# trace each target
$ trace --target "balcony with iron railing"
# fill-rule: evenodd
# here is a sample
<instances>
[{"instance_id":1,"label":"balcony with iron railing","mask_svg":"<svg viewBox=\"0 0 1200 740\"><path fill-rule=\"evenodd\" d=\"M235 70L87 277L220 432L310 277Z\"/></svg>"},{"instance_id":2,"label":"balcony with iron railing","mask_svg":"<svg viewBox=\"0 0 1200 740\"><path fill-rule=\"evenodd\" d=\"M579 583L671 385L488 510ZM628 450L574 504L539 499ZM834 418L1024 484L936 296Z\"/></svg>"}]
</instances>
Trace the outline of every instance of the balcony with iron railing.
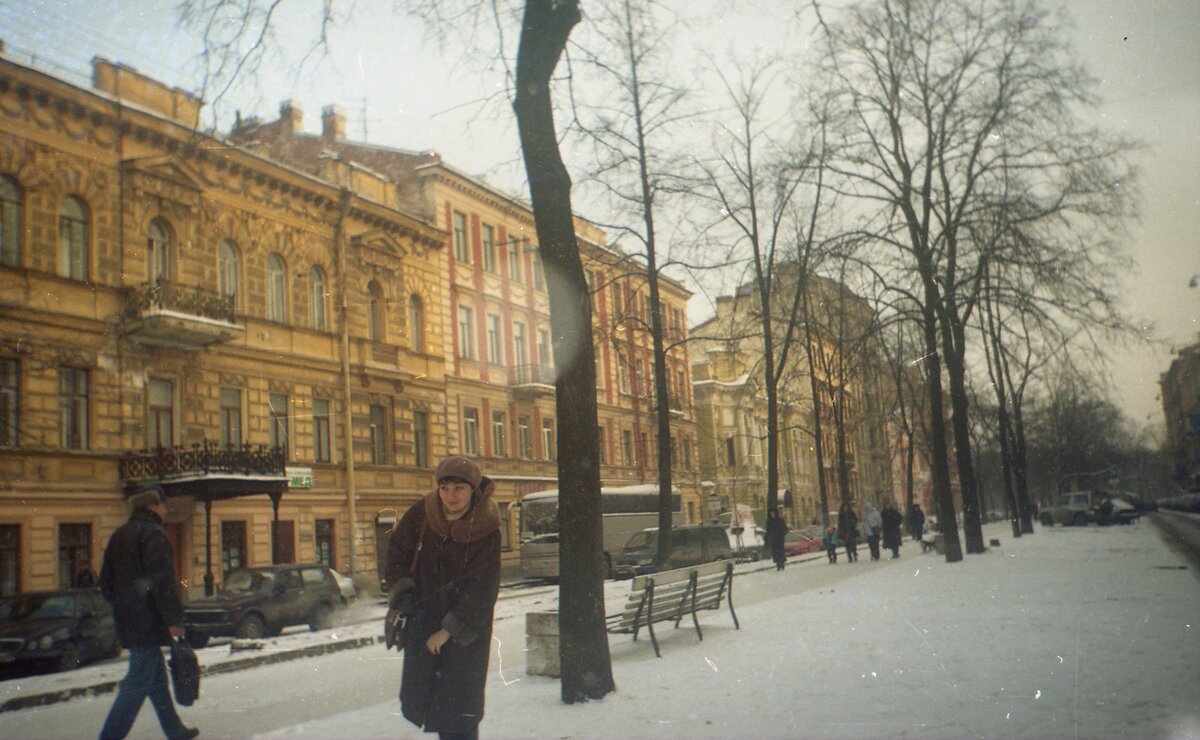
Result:
<instances>
[{"instance_id":1,"label":"balcony with iron railing","mask_svg":"<svg viewBox=\"0 0 1200 740\"><path fill-rule=\"evenodd\" d=\"M195 349L236 339L244 334L244 328L236 324L234 298L197 287L180 285L164 281L152 281L136 286L122 288L122 314L124 334L143 344L157 347Z\"/></svg>"},{"instance_id":2,"label":"balcony with iron railing","mask_svg":"<svg viewBox=\"0 0 1200 740\"><path fill-rule=\"evenodd\" d=\"M127 483L167 483L185 479L230 476L286 480L286 453L285 448L246 444L226 448L209 439L191 445L129 451L119 461L119 477Z\"/></svg>"},{"instance_id":3,"label":"balcony with iron railing","mask_svg":"<svg viewBox=\"0 0 1200 740\"><path fill-rule=\"evenodd\" d=\"M525 364L512 367L509 374L510 386L514 392L523 392L538 395L552 395L555 391L556 372L553 366Z\"/></svg>"}]
</instances>

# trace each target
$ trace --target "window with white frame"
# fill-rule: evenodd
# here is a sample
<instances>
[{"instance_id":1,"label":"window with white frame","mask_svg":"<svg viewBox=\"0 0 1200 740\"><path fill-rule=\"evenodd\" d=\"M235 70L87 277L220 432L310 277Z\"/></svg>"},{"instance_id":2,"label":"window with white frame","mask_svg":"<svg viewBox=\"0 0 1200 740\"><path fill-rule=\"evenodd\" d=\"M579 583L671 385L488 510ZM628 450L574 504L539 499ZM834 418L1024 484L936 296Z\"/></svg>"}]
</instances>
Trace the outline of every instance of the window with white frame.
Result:
<instances>
[{"instance_id":1,"label":"window with white frame","mask_svg":"<svg viewBox=\"0 0 1200 740\"><path fill-rule=\"evenodd\" d=\"M517 237L510 237L508 241L508 278L511 282L519 284L523 282L522 272L522 241Z\"/></svg>"},{"instance_id":2,"label":"window with white frame","mask_svg":"<svg viewBox=\"0 0 1200 740\"><path fill-rule=\"evenodd\" d=\"M219 427L220 443L224 449L236 449L242 445L242 391L236 388L222 387L220 391L220 410Z\"/></svg>"},{"instance_id":3,"label":"window with white frame","mask_svg":"<svg viewBox=\"0 0 1200 740\"><path fill-rule=\"evenodd\" d=\"M465 263L471 263L467 229L467 220L465 214L455 211L452 215L452 226L455 255L456 260Z\"/></svg>"},{"instance_id":4,"label":"window with white frame","mask_svg":"<svg viewBox=\"0 0 1200 740\"><path fill-rule=\"evenodd\" d=\"M506 416L504 412L498 411L492 411L492 455L498 457L507 457L506 430Z\"/></svg>"},{"instance_id":5,"label":"window with white frame","mask_svg":"<svg viewBox=\"0 0 1200 740\"><path fill-rule=\"evenodd\" d=\"M414 465L418 467L429 467L429 430L428 413L424 411L414 411L413 416L413 441Z\"/></svg>"},{"instance_id":6,"label":"window with white frame","mask_svg":"<svg viewBox=\"0 0 1200 740\"><path fill-rule=\"evenodd\" d=\"M545 277L540 252L535 249L532 256L533 272L533 283L536 290L545 290Z\"/></svg>"},{"instance_id":7,"label":"window with white frame","mask_svg":"<svg viewBox=\"0 0 1200 740\"><path fill-rule=\"evenodd\" d=\"M151 378L148 383L149 448L171 448L174 443L174 383L170 380L155 378Z\"/></svg>"},{"instance_id":8,"label":"window with white frame","mask_svg":"<svg viewBox=\"0 0 1200 740\"><path fill-rule=\"evenodd\" d=\"M317 331L328 331L329 327L328 314L328 289L325 274L321 267L314 265L309 272L309 295L310 323L312 328Z\"/></svg>"},{"instance_id":9,"label":"window with white frame","mask_svg":"<svg viewBox=\"0 0 1200 740\"><path fill-rule=\"evenodd\" d=\"M0 358L0 447L18 447L19 433L19 364L17 360L6 358Z\"/></svg>"},{"instance_id":10,"label":"window with white frame","mask_svg":"<svg viewBox=\"0 0 1200 740\"><path fill-rule=\"evenodd\" d=\"M368 323L368 335L370 340L374 342L386 342L386 304L383 289L379 283L373 280L367 286L368 298L368 309L367 313Z\"/></svg>"},{"instance_id":11,"label":"window with white frame","mask_svg":"<svg viewBox=\"0 0 1200 740\"><path fill-rule=\"evenodd\" d=\"M492 365L500 365L503 363L502 358L502 335L500 317L490 313L487 317L487 342L488 362Z\"/></svg>"},{"instance_id":12,"label":"window with white frame","mask_svg":"<svg viewBox=\"0 0 1200 740\"><path fill-rule=\"evenodd\" d=\"M88 449L89 393L89 375L87 369L72 367L59 367L58 372L59 380L60 446L65 449L74 449L81 450Z\"/></svg>"},{"instance_id":13,"label":"window with white frame","mask_svg":"<svg viewBox=\"0 0 1200 740\"><path fill-rule=\"evenodd\" d=\"M537 333L537 341L538 363L543 368L548 368L552 366L550 335L546 329L539 329Z\"/></svg>"},{"instance_id":14,"label":"window with white frame","mask_svg":"<svg viewBox=\"0 0 1200 740\"><path fill-rule=\"evenodd\" d=\"M319 398L313 398L313 438L314 462L330 462L332 458L331 453L332 449L331 432L332 427L331 420L331 405L329 399Z\"/></svg>"},{"instance_id":15,"label":"window with white frame","mask_svg":"<svg viewBox=\"0 0 1200 740\"><path fill-rule=\"evenodd\" d=\"M493 273L497 273L496 248L494 234L494 228L490 225L485 224L481 226L481 247L483 268L486 272Z\"/></svg>"},{"instance_id":16,"label":"window with white frame","mask_svg":"<svg viewBox=\"0 0 1200 740\"><path fill-rule=\"evenodd\" d=\"M414 294L409 297L408 308L409 336L411 349L415 352L425 352L425 319L422 299Z\"/></svg>"},{"instance_id":17,"label":"window with white frame","mask_svg":"<svg viewBox=\"0 0 1200 740\"><path fill-rule=\"evenodd\" d=\"M388 415L385 405L370 405L369 410L369 427L371 463L379 465L388 464Z\"/></svg>"},{"instance_id":18,"label":"window with white frame","mask_svg":"<svg viewBox=\"0 0 1200 740\"><path fill-rule=\"evenodd\" d=\"M523 415L519 415L517 421L518 441L518 453L521 458L526 459L533 459L533 449L531 428L529 416Z\"/></svg>"},{"instance_id":19,"label":"window with white frame","mask_svg":"<svg viewBox=\"0 0 1200 740\"><path fill-rule=\"evenodd\" d=\"M170 277L170 269L171 253L169 232L165 223L160 219L154 219L147 227L147 270L148 280L153 286L169 281Z\"/></svg>"},{"instance_id":20,"label":"window with white frame","mask_svg":"<svg viewBox=\"0 0 1200 740\"><path fill-rule=\"evenodd\" d=\"M479 455L479 418L478 409L469 407L463 409L463 454L468 455Z\"/></svg>"},{"instance_id":21,"label":"window with white frame","mask_svg":"<svg viewBox=\"0 0 1200 740\"><path fill-rule=\"evenodd\" d=\"M470 307L460 306L458 310L459 356L464 359L474 359L475 355L474 348L474 335L473 312Z\"/></svg>"},{"instance_id":22,"label":"window with white frame","mask_svg":"<svg viewBox=\"0 0 1200 740\"><path fill-rule=\"evenodd\" d=\"M554 428L554 420L550 418L543 418L542 423L543 449L547 460L557 460L556 449L556 438Z\"/></svg>"},{"instance_id":23,"label":"window with white frame","mask_svg":"<svg viewBox=\"0 0 1200 740\"><path fill-rule=\"evenodd\" d=\"M22 194L15 183L6 177L0 175L0 264L11 266L21 266L22 217Z\"/></svg>"},{"instance_id":24,"label":"window with white frame","mask_svg":"<svg viewBox=\"0 0 1200 740\"><path fill-rule=\"evenodd\" d=\"M525 333L525 325L521 322L513 322L513 335L514 365L519 368L525 368L528 364L528 358L527 341Z\"/></svg>"},{"instance_id":25,"label":"window with white frame","mask_svg":"<svg viewBox=\"0 0 1200 740\"><path fill-rule=\"evenodd\" d=\"M69 195L61 202L58 212L58 237L59 241L58 262L59 275L68 279L86 282L89 278L88 269L88 235L87 210L80 200Z\"/></svg>"},{"instance_id":26,"label":"window with white frame","mask_svg":"<svg viewBox=\"0 0 1200 740\"><path fill-rule=\"evenodd\" d=\"M228 240L224 240L219 244L218 255L218 292L223 297L232 299L234 311L241 311L240 284L240 253L236 246Z\"/></svg>"},{"instance_id":27,"label":"window with white frame","mask_svg":"<svg viewBox=\"0 0 1200 740\"><path fill-rule=\"evenodd\" d=\"M273 448L277 447L283 449L285 458L289 458L290 439L289 428L289 399L286 394L270 393L268 397L269 414L268 445Z\"/></svg>"},{"instance_id":28,"label":"window with white frame","mask_svg":"<svg viewBox=\"0 0 1200 740\"><path fill-rule=\"evenodd\" d=\"M275 252L267 256L266 267L267 286L266 284L267 314L268 320L281 323L285 323L287 319L286 304L286 268L282 257Z\"/></svg>"}]
</instances>

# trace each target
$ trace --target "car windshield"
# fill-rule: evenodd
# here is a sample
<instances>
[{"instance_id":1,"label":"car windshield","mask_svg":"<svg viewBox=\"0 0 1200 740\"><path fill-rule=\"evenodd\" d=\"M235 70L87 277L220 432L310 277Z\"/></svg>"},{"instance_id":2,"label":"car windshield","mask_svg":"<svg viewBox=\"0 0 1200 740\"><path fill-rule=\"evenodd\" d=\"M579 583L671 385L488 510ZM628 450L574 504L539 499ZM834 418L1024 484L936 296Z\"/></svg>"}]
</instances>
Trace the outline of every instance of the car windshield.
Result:
<instances>
[{"instance_id":1,"label":"car windshield","mask_svg":"<svg viewBox=\"0 0 1200 740\"><path fill-rule=\"evenodd\" d=\"M74 616L76 612L76 600L74 596L65 594L27 594L0 601L0 621L37 620L60 619Z\"/></svg>"},{"instance_id":2,"label":"car windshield","mask_svg":"<svg viewBox=\"0 0 1200 740\"><path fill-rule=\"evenodd\" d=\"M236 571L229 574L224 583L222 590L227 593L257 593L265 586L273 582L273 574L256 571Z\"/></svg>"},{"instance_id":3,"label":"car windshield","mask_svg":"<svg viewBox=\"0 0 1200 740\"><path fill-rule=\"evenodd\" d=\"M633 534L624 546L624 550L636 550L648 548L653 544L655 536L655 531L644 531Z\"/></svg>"}]
</instances>

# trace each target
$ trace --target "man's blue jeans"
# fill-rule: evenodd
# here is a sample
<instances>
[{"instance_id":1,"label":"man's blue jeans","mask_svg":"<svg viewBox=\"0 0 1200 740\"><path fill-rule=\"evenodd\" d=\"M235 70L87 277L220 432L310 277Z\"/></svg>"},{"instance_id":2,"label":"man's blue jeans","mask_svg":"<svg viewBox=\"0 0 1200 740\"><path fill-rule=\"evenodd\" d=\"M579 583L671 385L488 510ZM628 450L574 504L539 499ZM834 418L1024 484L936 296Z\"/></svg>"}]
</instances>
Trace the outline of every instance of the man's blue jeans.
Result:
<instances>
[{"instance_id":1,"label":"man's blue jeans","mask_svg":"<svg viewBox=\"0 0 1200 740\"><path fill-rule=\"evenodd\" d=\"M176 711L168 685L166 667L160 647L129 647L129 668L127 674L120 684L118 694L111 708L100 736L101 740L124 738L129 732L147 695L156 712L164 734L169 738L183 733L184 726Z\"/></svg>"}]
</instances>

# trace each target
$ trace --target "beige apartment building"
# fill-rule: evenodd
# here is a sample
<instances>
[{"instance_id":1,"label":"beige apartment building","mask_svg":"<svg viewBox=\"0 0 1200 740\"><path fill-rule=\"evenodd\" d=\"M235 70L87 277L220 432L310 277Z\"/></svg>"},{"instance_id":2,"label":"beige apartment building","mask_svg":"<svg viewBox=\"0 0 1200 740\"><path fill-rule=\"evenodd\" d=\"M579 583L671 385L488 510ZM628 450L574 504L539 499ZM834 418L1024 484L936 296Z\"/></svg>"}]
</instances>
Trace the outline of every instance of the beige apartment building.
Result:
<instances>
[{"instance_id":1,"label":"beige apartment building","mask_svg":"<svg viewBox=\"0 0 1200 740\"><path fill-rule=\"evenodd\" d=\"M285 101L275 122L243 121L230 137L245 147L311 172L331 157L367 169L392 182L406 207L449 233L448 246L440 255L446 277L444 346L447 450L477 457L485 472L497 482L497 497L507 521L505 551L515 551L516 513L507 508L525 494L556 487L556 420L550 305L529 204L447 164L437 152L419 153L346 139L345 117L335 105L322 109L320 134L303 132L303 113ZM603 484L608 487L657 481L651 339L646 327L648 292L645 275L630 270L628 255L607 244L604 232L583 219L576 219L576 232L592 297ZM676 344L668 353L674 481L683 494L685 520L697 522L700 512L687 344ZM685 309L690 293L674 280L659 278L668 342L685 338Z\"/></svg>"}]
</instances>

